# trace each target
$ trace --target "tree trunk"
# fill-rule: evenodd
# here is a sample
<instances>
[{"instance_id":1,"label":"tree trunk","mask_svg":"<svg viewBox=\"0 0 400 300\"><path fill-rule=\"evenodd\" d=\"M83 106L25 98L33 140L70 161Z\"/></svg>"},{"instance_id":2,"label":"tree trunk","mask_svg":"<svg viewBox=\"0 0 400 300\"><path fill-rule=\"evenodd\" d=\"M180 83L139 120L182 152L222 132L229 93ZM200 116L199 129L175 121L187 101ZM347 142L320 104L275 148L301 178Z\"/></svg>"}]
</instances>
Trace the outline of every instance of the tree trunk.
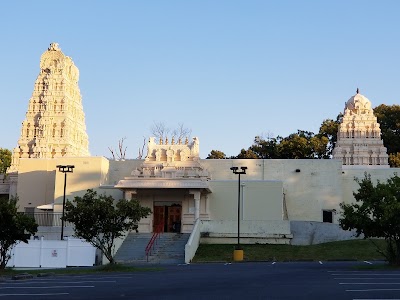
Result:
<instances>
[{"instance_id":1,"label":"tree trunk","mask_svg":"<svg viewBox=\"0 0 400 300\"><path fill-rule=\"evenodd\" d=\"M0 270L6 269L5 268L8 262L9 258L7 254L8 251L4 249L1 249L0 254Z\"/></svg>"},{"instance_id":2,"label":"tree trunk","mask_svg":"<svg viewBox=\"0 0 400 300\"><path fill-rule=\"evenodd\" d=\"M107 259L109 260L109 264L114 264L116 263L111 253L107 252L108 253L104 253Z\"/></svg>"}]
</instances>

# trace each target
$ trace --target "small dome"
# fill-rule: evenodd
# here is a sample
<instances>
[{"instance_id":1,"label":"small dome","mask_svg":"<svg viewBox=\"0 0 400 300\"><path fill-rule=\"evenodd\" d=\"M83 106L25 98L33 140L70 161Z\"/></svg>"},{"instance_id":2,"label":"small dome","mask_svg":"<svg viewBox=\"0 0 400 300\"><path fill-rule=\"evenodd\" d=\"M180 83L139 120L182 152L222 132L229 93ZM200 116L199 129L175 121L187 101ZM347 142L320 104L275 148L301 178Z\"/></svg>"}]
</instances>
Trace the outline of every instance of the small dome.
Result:
<instances>
[{"instance_id":1,"label":"small dome","mask_svg":"<svg viewBox=\"0 0 400 300\"><path fill-rule=\"evenodd\" d=\"M371 104L370 100L361 94L360 94L358 88L357 91L356 95L352 96L346 103L346 105L345 109L354 110L360 110L358 109L365 110L371 110Z\"/></svg>"}]
</instances>

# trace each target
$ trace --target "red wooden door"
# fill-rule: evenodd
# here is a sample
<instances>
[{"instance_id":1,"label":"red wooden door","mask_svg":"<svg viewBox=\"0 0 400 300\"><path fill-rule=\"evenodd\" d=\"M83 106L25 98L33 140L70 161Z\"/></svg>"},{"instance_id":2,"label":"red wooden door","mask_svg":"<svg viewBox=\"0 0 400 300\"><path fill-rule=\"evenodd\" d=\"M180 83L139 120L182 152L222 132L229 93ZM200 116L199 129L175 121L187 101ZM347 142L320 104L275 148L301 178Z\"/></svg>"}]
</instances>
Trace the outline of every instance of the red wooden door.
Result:
<instances>
[{"instance_id":1,"label":"red wooden door","mask_svg":"<svg viewBox=\"0 0 400 300\"><path fill-rule=\"evenodd\" d=\"M168 232L180 232L181 216L181 207L179 206L171 206L169 207L168 208Z\"/></svg>"},{"instance_id":2,"label":"red wooden door","mask_svg":"<svg viewBox=\"0 0 400 300\"><path fill-rule=\"evenodd\" d=\"M157 226L160 224L165 224L165 207L163 206L154 206L154 210L153 227L153 232L155 231ZM162 232L164 232L164 226L162 229Z\"/></svg>"}]
</instances>

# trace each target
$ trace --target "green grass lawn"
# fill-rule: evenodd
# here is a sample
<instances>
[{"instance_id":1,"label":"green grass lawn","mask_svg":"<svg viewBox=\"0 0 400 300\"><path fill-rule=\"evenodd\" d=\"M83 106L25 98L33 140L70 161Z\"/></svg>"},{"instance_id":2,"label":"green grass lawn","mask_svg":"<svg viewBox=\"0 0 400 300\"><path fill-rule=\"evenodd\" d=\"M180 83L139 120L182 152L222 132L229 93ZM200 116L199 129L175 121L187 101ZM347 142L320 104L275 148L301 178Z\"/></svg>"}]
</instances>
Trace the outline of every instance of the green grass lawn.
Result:
<instances>
[{"instance_id":1,"label":"green grass lawn","mask_svg":"<svg viewBox=\"0 0 400 300\"><path fill-rule=\"evenodd\" d=\"M346 241L331 242L315 245L310 245L306 246L262 244L248 245L241 245L244 251L244 261L296 261L311 260L315 261L340 260L383 260L384 258L377 250L376 246L369 240L350 240ZM233 260L233 252L235 245L231 245L201 244L198 249L192 262L201 262L224 261L229 262ZM382 240L373 240L383 250L386 243Z\"/></svg>"}]
</instances>

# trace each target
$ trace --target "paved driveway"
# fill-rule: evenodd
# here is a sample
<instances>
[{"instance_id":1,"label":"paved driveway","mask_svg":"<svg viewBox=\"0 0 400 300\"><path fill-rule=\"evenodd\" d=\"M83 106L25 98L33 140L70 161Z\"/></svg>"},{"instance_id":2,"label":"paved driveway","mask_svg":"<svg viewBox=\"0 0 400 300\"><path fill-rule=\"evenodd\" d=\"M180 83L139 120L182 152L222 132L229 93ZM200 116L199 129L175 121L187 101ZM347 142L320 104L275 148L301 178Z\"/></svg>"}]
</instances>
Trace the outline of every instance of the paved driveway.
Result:
<instances>
[{"instance_id":1,"label":"paved driveway","mask_svg":"<svg viewBox=\"0 0 400 300\"><path fill-rule=\"evenodd\" d=\"M303 262L269 263L209 264L200 264L165 266L162 271L127 273L107 273L75 276L71 275L32 279L23 281L10 281L0 282L0 299L112 299L122 298L127 299L298 299L400 299L400 271L357 270L352 267L356 265L367 265L369 262Z\"/></svg>"}]
</instances>

